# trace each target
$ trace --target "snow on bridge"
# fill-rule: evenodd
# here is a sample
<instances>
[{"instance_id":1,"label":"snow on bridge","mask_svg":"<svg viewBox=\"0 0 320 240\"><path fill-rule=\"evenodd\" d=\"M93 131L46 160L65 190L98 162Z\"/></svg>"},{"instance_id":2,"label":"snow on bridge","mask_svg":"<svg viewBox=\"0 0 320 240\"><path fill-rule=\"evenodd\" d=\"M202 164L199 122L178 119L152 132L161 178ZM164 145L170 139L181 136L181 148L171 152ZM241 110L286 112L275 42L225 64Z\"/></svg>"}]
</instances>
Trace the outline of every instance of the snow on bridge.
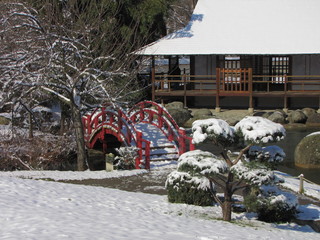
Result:
<instances>
[{"instance_id":1,"label":"snow on bridge","mask_svg":"<svg viewBox=\"0 0 320 240\"><path fill-rule=\"evenodd\" d=\"M165 108L154 102L148 101L144 101L137 104L127 112L120 108L114 109L101 108L96 110L92 113L83 117L83 121L86 146L90 149L95 149L98 145L102 145L103 152L108 154L108 147L113 144L111 138L115 139L124 146L134 146L138 148L138 156L135 163L135 168L150 168L150 161L177 160L180 155L188 150L194 149L192 138L188 137L184 129L179 127L175 121Z\"/></svg>"}]
</instances>

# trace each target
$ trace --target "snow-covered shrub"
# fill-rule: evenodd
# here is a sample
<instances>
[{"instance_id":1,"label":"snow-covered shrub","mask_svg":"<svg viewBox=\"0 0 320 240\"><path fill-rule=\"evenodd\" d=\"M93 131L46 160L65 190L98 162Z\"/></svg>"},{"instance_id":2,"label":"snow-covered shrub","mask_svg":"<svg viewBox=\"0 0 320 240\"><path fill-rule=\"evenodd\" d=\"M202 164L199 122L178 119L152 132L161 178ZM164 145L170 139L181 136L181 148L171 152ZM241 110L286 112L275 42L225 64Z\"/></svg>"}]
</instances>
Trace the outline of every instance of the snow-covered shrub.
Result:
<instances>
[{"instance_id":1,"label":"snow-covered shrub","mask_svg":"<svg viewBox=\"0 0 320 240\"><path fill-rule=\"evenodd\" d=\"M249 212L256 212L259 220L267 222L288 222L292 221L295 217L297 213L297 208L298 204L296 196L290 193L281 191L275 186L268 186L264 185L258 189L257 188L244 198L244 202L245 206Z\"/></svg>"},{"instance_id":2,"label":"snow-covered shrub","mask_svg":"<svg viewBox=\"0 0 320 240\"><path fill-rule=\"evenodd\" d=\"M238 162L238 163L231 167L230 170L238 179L241 179L248 183L260 186L260 185L265 184L266 184L275 180L275 176L273 171L271 171L265 166L259 163L254 162L248 163Z\"/></svg>"},{"instance_id":3,"label":"snow-covered shrub","mask_svg":"<svg viewBox=\"0 0 320 240\"><path fill-rule=\"evenodd\" d=\"M269 146L265 147L255 146L251 146L246 156L249 160L250 161L257 161L265 164L269 167L273 169L280 163L283 161L286 156L286 155L283 150L283 149L277 146Z\"/></svg>"},{"instance_id":4,"label":"snow-covered shrub","mask_svg":"<svg viewBox=\"0 0 320 240\"><path fill-rule=\"evenodd\" d=\"M237 136L243 143L266 144L266 143L275 142L282 140L285 136L285 130L281 124L275 123L268 119L262 117L252 116L247 116L236 124L234 128Z\"/></svg>"},{"instance_id":5,"label":"snow-covered shrub","mask_svg":"<svg viewBox=\"0 0 320 240\"><path fill-rule=\"evenodd\" d=\"M182 172L174 171L168 175L166 183L166 188L168 192L168 198L169 202L176 203L183 203L196 205L203 206L209 206L213 204L212 197L211 197L209 181L205 177L193 176L186 172Z\"/></svg>"},{"instance_id":6,"label":"snow-covered shrub","mask_svg":"<svg viewBox=\"0 0 320 240\"><path fill-rule=\"evenodd\" d=\"M222 144L227 146L233 144L235 139L234 138L234 129L225 121L220 119L210 118L211 119L198 120L194 121L192 126L193 138L193 143L198 144L205 141L212 141L222 143Z\"/></svg>"},{"instance_id":7,"label":"snow-covered shrub","mask_svg":"<svg viewBox=\"0 0 320 240\"><path fill-rule=\"evenodd\" d=\"M126 170L135 168L135 159L137 158L138 154L138 148L132 146L130 147L121 147L118 149L116 149L116 150L119 155L114 158L115 162L114 166L118 169L126 169Z\"/></svg>"},{"instance_id":8,"label":"snow-covered shrub","mask_svg":"<svg viewBox=\"0 0 320 240\"><path fill-rule=\"evenodd\" d=\"M215 191L214 186L210 187L210 183L208 179L204 176L205 172L223 171L227 168L223 161L217 159L216 156L209 152L205 152L200 150L196 150L194 151L186 152L179 157L177 170L169 174L166 181L166 188L168 191L168 198L170 202L191 204L205 206L212 205L214 202L212 195ZM215 164L213 163L217 161L220 163Z\"/></svg>"},{"instance_id":9,"label":"snow-covered shrub","mask_svg":"<svg viewBox=\"0 0 320 240\"><path fill-rule=\"evenodd\" d=\"M223 120L219 119L214 119L198 120L193 123L192 131L193 143L198 144L209 141L218 147L222 157L220 161L216 156L210 160L201 152L193 152L199 156L192 156L191 160L182 160L186 162L197 160L197 164L191 164L189 171L199 171L200 174L208 178L210 184L215 184L219 186L225 194L223 200L212 193L212 197L218 202L222 209L223 219L227 221L231 221L231 210L234 203L232 197L235 192L248 187L257 185L268 184L275 181L274 175L269 166L274 165L282 160L285 155L280 148L274 147L252 147L254 143L256 145L279 141L285 137L285 130L283 126L261 117L255 117L251 116L245 118L240 121L233 127ZM234 150L234 147L242 149L235 156L230 156L230 150ZM247 153L251 147L250 155ZM251 157L245 157L246 155Z\"/></svg>"},{"instance_id":10,"label":"snow-covered shrub","mask_svg":"<svg viewBox=\"0 0 320 240\"><path fill-rule=\"evenodd\" d=\"M193 151L187 152L181 155L178 161L179 161L178 167L178 171L184 172L188 172L192 175L202 175L215 173L222 172L226 172L227 170L227 165L224 161L219 159L213 154L212 153L200 150L195 150Z\"/></svg>"}]
</instances>

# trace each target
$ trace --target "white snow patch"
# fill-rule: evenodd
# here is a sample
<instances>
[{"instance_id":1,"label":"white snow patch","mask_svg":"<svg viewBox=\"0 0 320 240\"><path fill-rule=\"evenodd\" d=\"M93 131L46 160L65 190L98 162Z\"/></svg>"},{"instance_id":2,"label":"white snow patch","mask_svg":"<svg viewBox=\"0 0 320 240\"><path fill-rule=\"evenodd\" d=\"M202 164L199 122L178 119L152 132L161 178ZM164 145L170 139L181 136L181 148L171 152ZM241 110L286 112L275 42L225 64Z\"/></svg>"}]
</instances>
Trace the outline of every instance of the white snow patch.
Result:
<instances>
[{"instance_id":1,"label":"white snow patch","mask_svg":"<svg viewBox=\"0 0 320 240\"><path fill-rule=\"evenodd\" d=\"M319 238L319 234L312 231L310 227L293 224L263 224L253 219L247 220L249 215L233 215L233 218L245 220L236 220L241 224L234 224L212 219L221 216L221 210L218 206L208 207L201 207L182 204L169 204L166 196L128 192L107 188L76 185L61 183L23 179L0 176L0 191L3 195L0 199L0 209L1 215L0 222L1 228L0 239L121 239L146 239L150 240L157 239L175 240L180 239L188 240L201 239L233 239L236 235L238 240L257 239L282 239L311 240Z\"/></svg>"},{"instance_id":2,"label":"white snow patch","mask_svg":"<svg viewBox=\"0 0 320 240\"><path fill-rule=\"evenodd\" d=\"M196 144L200 143L206 140L211 135L224 137L226 139L233 139L234 133L234 132L233 128L229 126L229 124L225 121L221 119L209 118L211 119L198 120L194 121L192 125L192 132L193 142Z\"/></svg>"},{"instance_id":3,"label":"white snow patch","mask_svg":"<svg viewBox=\"0 0 320 240\"><path fill-rule=\"evenodd\" d=\"M320 131L316 132L314 132L306 136L307 137L311 136L318 135L320 134Z\"/></svg>"},{"instance_id":4,"label":"white snow patch","mask_svg":"<svg viewBox=\"0 0 320 240\"><path fill-rule=\"evenodd\" d=\"M146 173L149 171L141 169L139 170L121 170L109 172L105 171L106 170L100 171L86 171L82 172L70 171L20 171L4 172L0 172L0 177L4 176L7 177L18 177L22 178L43 179L52 179L56 181L61 180L74 180L95 179L99 179L114 178L130 176Z\"/></svg>"},{"instance_id":5,"label":"white snow patch","mask_svg":"<svg viewBox=\"0 0 320 240\"><path fill-rule=\"evenodd\" d=\"M247 116L236 124L235 127L235 131L240 132L242 132L245 141L253 142L258 143L260 142L265 143L282 140L285 136L285 129L281 124L275 123L266 118L253 116Z\"/></svg>"},{"instance_id":6,"label":"white snow patch","mask_svg":"<svg viewBox=\"0 0 320 240\"><path fill-rule=\"evenodd\" d=\"M280 178L284 179L284 181L281 185L286 188L291 190L297 193L299 192L300 180L298 177L293 177L290 175L279 171L275 171L275 174ZM304 194L308 196L310 196L316 199L320 200L320 186L316 184L309 183L304 181Z\"/></svg>"},{"instance_id":7,"label":"white snow patch","mask_svg":"<svg viewBox=\"0 0 320 240\"><path fill-rule=\"evenodd\" d=\"M185 153L181 155L179 159L178 168L182 165L186 164L190 166L194 166L192 167L200 169L202 174L208 174L213 173L211 174L224 173L227 169L228 167L225 161L219 159L213 154L212 153L200 150L193 150L195 151L190 151Z\"/></svg>"}]
</instances>

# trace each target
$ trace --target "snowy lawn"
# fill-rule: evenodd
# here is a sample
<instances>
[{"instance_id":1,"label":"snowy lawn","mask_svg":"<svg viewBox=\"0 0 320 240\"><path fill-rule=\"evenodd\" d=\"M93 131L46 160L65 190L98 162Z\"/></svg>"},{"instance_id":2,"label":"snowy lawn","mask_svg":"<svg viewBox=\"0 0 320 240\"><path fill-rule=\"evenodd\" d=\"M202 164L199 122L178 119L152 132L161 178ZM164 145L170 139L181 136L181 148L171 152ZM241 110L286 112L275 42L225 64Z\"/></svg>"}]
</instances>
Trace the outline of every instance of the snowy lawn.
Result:
<instances>
[{"instance_id":1,"label":"snowy lawn","mask_svg":"<svg viewBox=\"0 0 320 240\"><path fill-rule=\"evenodd\" d=\"M99 187L83 186L69 184L1 176L0 181L0 190L2 194L0 201L1 216L0 221L0 239L7 239L176 239L200 239L204 240L215 239L230 239L236 237L240 239L319 239L319 234L314 232L308 227L303 227L293 224L285 224L279 225L262 223L252 220L245 220L234 223L229 223L212 219L212 218L221 215L219 207L199 207L168 203L166 196L127 192L118 190Z\"/></svg>"},{"instance_id":2,"label":"snowy lawn","mask_svg":"<svg viewBox=\"0 0 320 240\"><path fill-rule=\"evenodd\" d=\"M288 174L282 172L276 171L275 170L276 175L281 178L285 180L283 184L282 182L281 185L282 186L295 192L299 192L300 180L297 178L295 178ZM320 186L315 184L307 183L309 182L304 181L303 185L304 187L304 194L311 197L316 199L320 201Z\"/></svg>"},{"instance_id":3,"label":"snowy lawn","mask_svg":"<svg viewBox=\"0 0 320 240\"><path fill-rule=\"evenodd\" d=\"M221 211L219 207L200 207L181 204L169 204L166 196L120 191L120 190L98 187L76 185L46 181L20 178L49 178L58 180L94 178L118 177L144 173L144 169L135 171L93 172L24 171L18 172L0 172L0 189L1 193L0 204L0 239L176 239L198 239L202 240L221 239L271 239L319 239L319 233L315 233L310 227L293 224L270 224L257 221L249 215L241 214L234 214L235 223L229 223L218 220L221 216ZM309 219L319 219L320 208L313 206L304 206L305 213L300 216Z\"/></svg>"},{"instance_id":4,"label":"snowy lawn","mask_svg":"<svg viewBox=\"0 0 320 240\"><path fill-rule=\"evenodd\" d=\"M86 171L82 172L72 171L20 171L4 172L0 172L0 176L17 177L23 178L38 179L43 179L59 181L60 180L73 180L96 179L102 179L109 178L122 177L131 176L139 174L147 173L147 170L141 170L119 171L115 171L109 172L102 170L104 171Z\"/></svg>"}]
</instances>

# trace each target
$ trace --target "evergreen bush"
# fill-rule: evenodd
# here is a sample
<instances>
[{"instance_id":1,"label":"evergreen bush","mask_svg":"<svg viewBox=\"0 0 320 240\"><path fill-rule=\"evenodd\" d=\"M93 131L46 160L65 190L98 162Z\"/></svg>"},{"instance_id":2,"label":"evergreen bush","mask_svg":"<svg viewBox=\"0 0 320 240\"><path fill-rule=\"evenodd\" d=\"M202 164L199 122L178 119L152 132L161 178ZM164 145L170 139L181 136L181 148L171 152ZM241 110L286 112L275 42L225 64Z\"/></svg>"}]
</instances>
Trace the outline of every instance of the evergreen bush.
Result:
<instances>
[{"instance_id":1,"label":"evergreen bush","mask_svg":"<svg viewBox=\"0 0 320 240\"><path fill-rule=\"evenodd\" d=\"M127 170L134 169L135 167L135 159L137 158L138 154L138 148L131 146L133 147L121 147L118 149L116 149L116 150L118 154L119 155L114 158L114 165L116 169L121 170Z\"/></svg>"},{"instance_id":2,"label":"evergreen bush","mask_svg":"<svg viewBox=\"0 0 320 240\"><path fill-rule=\"evenodd\" d=\"M212 206L214 202L212 195L215 191L214 186L210 187L210 181L201 173L206 170L208 171L212 165L212 160L216 158L212 153L195 150L196 151L187 152L180 156L177 170L170 173L167 178L166 184L166 188L168 192L168 198L169 202L176 203L183 203L196 205L203 206ZM217 168L223 168L218 163Z\"/></svg>"},{"instance_id":3,"label":"evergreen bush","mask_svg":"<svg viewBox=\"0 0 320 240\"><path fill-rule=\"evenodd\" d=\"M259 189L256 188L251 190L250 194L246 195L244 199L244 204L248 212L256 212L258 216L258 220L269 222L291 222L295 217L297 213L297 201L295 196L289 193L285 193L279 194L277 190L273 191L277 188L275 186L269 187L264 186L263 188Z\"/></svg>"},{"instance_id":4,"label":"evergreen bush","mask_svg":"<svg viewBox=\"0 0 320 240\"><path fill-rule=\"evenodd\" d=\"M167 179L166 184L166 188L168 192L168 198L169 202L174 203L183 203L196 205L203 206L210 206L214 204L211 195L209 187L209 182L206 178L202 177L192 177L188 172L181 172L175 171L170 173Z\"/></svg>"}]
</instances>

